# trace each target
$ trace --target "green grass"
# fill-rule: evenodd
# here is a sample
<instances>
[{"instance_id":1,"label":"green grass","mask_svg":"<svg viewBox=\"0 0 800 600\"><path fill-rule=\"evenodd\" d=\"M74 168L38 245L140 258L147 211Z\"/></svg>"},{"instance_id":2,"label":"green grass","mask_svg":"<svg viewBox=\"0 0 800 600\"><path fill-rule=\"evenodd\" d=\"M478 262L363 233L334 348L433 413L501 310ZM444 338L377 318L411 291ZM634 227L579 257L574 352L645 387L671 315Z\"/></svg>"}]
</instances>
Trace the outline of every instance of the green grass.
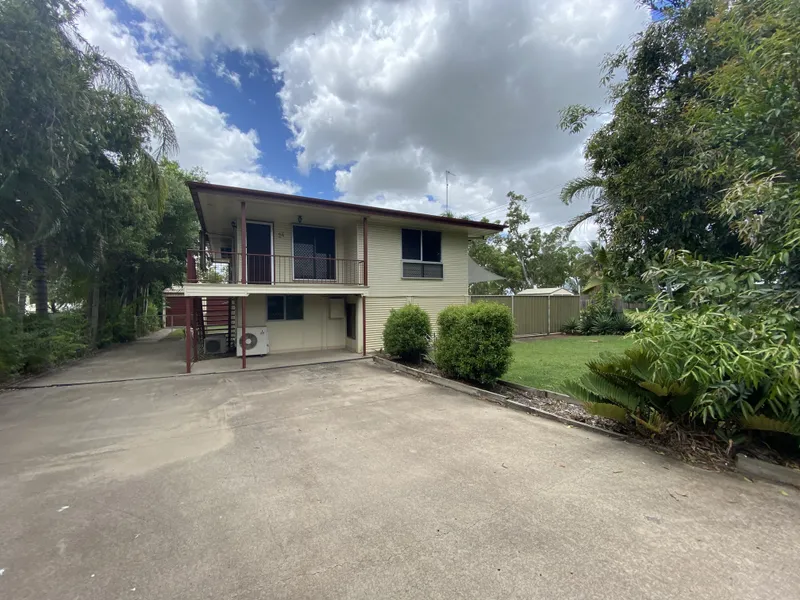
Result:
<instances>
[{"instance_id":1,"label":"green grass","mask_svg":"<svg viewBox=\"0 0 800 600\"><path fill-rule=\"evenodd\" d=\"M561 385L565 380L578 378L587 371L585 363L605 352L619 353L631 347L633 341L619 336L572 336L566 337L559 336L536 339L526 342L515 342L512 347L514 359L504 378L510 381L537 388L561 392Z\"/></svg>"},{"instance_id":2,"label":"green grass","mask_svg":"<svg viewBox=\"0 0 800 600\"><path fill-rule=\"evenodd\" d=\"M162 339L183 339L184 337L184 329L183 327L179 327L170 332L171 333L164 338Z\"/></svg>"}]
</instances>

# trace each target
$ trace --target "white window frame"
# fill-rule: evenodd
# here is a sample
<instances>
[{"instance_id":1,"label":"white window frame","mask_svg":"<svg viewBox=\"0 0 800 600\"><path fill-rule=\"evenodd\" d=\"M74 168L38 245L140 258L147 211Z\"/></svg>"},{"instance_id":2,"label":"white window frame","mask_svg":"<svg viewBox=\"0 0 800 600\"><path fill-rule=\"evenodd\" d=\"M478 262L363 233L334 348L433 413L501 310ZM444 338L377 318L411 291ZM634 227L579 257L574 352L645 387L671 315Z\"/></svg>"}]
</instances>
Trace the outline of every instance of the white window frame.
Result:
<instances>
[{"instance_id":1,"label":"white window frame","mask_svg":"<svg viewBox=\"0 0 800 600\"><path fill-rule=\"evenodd\" d=\"M414 280L427 280L440 281L444 279L444 275L443 260L438 261L430 261L407 259L402 259L402 252L403 248L402 239L402 230L419 231L420 233L420 257L423 257L423 239L422 232L425 231L440 233L440 253L443 259L443 243L444 235L443 231L428 229L429 230L417 229L410 227L401 227L401 279ZM402 270L405 263L414 264L442 265L442 277L412 277L404 276Z\"/></svg>"},{"instance_id":2,"label":"white window frame","mask_svg":"<svg viewBox=\"0 0 800 600\"><path fill-rule=\"evenodd\" d=\"M322 279L296 278L295 273L295 259L296 257L294 247L295 227L303 227L321 229L328 229L334 231L334 261L338 260L338 255L336 227L312 225L301 223L292 223L292 277L293 281L302 282L335 282L337 279ZM338 277L338 262L335 262L335 267L334 271ZM301 259L305 257L297 257Z\"/></svg>"}]
</instances>

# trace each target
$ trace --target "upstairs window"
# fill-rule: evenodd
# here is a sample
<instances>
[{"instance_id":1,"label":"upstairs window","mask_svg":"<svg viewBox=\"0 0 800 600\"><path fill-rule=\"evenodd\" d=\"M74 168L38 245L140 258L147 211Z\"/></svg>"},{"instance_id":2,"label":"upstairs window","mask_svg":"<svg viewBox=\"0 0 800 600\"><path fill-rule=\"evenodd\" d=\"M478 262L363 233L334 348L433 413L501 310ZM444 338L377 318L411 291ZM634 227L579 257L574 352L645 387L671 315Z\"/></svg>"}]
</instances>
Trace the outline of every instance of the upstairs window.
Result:
<instances>
[{"instance_id":1,"label":"upstairs window","mask_svg":"<svg viewBox=\"0 0 800 600\"><path fill-rule=\"evenodd\" d=\"M439 279L443 278L443 271L441 245L441 232L424 230L408 229L402 229L402 244L403 278L428 278Z\"/></svg>"}]
</instances>

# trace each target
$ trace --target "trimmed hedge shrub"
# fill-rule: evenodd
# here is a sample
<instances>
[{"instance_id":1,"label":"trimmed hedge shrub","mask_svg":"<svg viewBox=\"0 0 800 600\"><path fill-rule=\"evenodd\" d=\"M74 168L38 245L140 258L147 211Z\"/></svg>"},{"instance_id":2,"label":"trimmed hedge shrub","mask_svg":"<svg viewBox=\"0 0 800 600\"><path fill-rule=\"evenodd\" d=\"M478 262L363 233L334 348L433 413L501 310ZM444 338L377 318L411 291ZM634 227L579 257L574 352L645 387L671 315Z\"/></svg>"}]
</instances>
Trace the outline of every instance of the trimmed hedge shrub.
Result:
<instances>
[{"instance_id":1,"label":"trimmed hedge shrub","mask_svg":"<svg viewBox=\"0 0 800 600\"><path fill-rule=\"evenodd\" d=\"M480 383L485 385L494 383L508 370L512 357L511 346L514 328L513 318L509 308L498 303L480 302L475 304L450 306L441 311L438 317L438 333L434 349L434 359L437 367L447 376Z\"/></svg>"},{"instance_id":2,"label":"trimmed hedge shrub","mask_svg":"<svg viewBox=\"0 0 800 600\"><path fill-rule=\"evenodd\" d=\"M423 309L416 305L409 304L399 309L392 309L386 323L383 334L384 350L388 355L408 361L420 362L421 358L428 350L431 333L431 326L429 316Z\"/></svg>"}]
</instances>

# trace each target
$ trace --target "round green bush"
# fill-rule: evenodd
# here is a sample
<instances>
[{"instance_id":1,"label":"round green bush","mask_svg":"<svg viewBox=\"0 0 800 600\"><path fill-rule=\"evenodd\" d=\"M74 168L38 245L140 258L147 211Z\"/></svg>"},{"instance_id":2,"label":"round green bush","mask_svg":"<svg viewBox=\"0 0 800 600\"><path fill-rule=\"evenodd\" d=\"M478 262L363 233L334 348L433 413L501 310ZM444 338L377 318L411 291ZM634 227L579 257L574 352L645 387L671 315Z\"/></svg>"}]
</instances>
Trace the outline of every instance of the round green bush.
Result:
<instances>
[{"instance_id":1,"label":"round green bush","mask_svg":"<svg viewBox=\"0 0 800 600\"><path fill-rule=\"evenodd\" d=\"M428 314L417 305L410 304L398 309L392 309L385 325L383 335L384 351L391 356L408 361L419 362L428 349L431 332L431 326Z\"/></svg>"},{"instance_id":2,"label":"round green bush","mask_svg":"<svg viewBox=\"0 0 800 600\"><path fill-rule=\"evenodd\" d=\"M450 306L441 311L437 320L438 330L434 351L434 359L438 368L447 376L480 383L485 385L494 383L506 372L512 359L511 344L513 339L514 323L510 308L498 303L480 302L475 304Z\"/></svg>"}]
</instances>

